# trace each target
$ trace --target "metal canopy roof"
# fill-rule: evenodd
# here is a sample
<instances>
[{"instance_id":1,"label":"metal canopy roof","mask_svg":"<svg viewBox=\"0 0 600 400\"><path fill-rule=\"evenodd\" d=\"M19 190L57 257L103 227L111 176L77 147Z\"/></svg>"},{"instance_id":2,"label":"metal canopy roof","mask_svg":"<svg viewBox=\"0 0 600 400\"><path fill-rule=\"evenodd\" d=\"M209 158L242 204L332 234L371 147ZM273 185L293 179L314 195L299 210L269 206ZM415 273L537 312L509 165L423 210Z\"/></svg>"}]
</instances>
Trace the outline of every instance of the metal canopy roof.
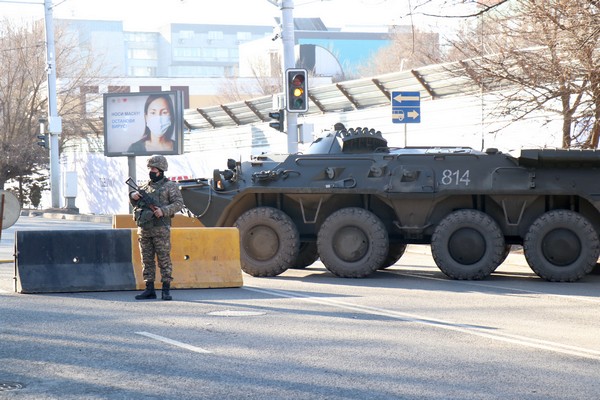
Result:
<instances>
[{"instance_id":1,"label":"metal canopy roof","mask_svg":"<svg viewBox=\"0 0 600 400\"><path fill-rule=\"evenodd\" d=\"M477 93L481 87L467 76L466 61L427 66L410 70L315 87L309 87L309 95L310 101L309 110L305 115L350 111L373 107L390 106L391 91L417 91L424 92L423 100L444 98ZM185 110L184 117L186 127L190 130L230 127L270 121L267 113L272 112L272 95L253 99L203 108Z\"/></svg>"}]
</instances>

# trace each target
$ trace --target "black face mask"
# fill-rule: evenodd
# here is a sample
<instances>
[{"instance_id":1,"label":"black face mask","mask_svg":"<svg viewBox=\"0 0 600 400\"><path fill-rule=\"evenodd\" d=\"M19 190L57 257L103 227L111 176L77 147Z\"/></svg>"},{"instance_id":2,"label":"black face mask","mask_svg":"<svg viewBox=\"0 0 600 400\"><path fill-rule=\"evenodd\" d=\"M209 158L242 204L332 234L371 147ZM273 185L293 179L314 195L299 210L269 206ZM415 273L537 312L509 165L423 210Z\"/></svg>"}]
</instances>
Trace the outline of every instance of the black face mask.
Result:
<instances>
[{"instance_id":1,"label":"black face mask","mask_svg":"<svg viewBox=\"0 0 600 400\"><path fill-rule=\"evenodd\" d=\"M151 172L153 171L149 172L149 176L151 181L153 182L157 182L161 180L162 178L161 173L159 172Z\"/></svg>"}]
</instances>

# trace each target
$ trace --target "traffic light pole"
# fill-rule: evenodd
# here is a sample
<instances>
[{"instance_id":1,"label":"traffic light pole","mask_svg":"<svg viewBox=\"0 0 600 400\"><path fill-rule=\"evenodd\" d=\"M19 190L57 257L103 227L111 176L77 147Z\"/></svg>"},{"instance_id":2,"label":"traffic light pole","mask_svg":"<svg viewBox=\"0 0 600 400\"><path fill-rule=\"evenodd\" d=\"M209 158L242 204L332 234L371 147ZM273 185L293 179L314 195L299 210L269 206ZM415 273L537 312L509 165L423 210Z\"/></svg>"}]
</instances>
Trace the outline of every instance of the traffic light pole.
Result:
<instances>
[{"instance_id":1,"label":"traffic light pole","mask_svg":"<svg viewBox=\"0 0 600 400\"><path fill-rule=\"evenodd\" d=\"M48 118L49 124L48 128L50 143L50 168L52 208L60 208L60 175L59 152L59 142L58 138L62 130L62 125L61 120L57 113L56 88L56 71L55 60L54 33L52 11L52 0L44 0L47 61L48 85Z\"/></svg>"},{"instance_id":2,"label":"traffic light pole","mask_svg":"<svg viewBox=\"0 0 600 400\"><path fill-rule=\"evenodd\" d=\"M293 12L294 5L293 0L281 0L280 6L282 13L282 29L281 34L283 46L282 86L286 91L286 70L290 68L296 68L294 49L295 44ZM288 148L288 153L293 154L298 152L298 141L297 118L297 113L286 112Z\"/></svg>"}]
</instances>

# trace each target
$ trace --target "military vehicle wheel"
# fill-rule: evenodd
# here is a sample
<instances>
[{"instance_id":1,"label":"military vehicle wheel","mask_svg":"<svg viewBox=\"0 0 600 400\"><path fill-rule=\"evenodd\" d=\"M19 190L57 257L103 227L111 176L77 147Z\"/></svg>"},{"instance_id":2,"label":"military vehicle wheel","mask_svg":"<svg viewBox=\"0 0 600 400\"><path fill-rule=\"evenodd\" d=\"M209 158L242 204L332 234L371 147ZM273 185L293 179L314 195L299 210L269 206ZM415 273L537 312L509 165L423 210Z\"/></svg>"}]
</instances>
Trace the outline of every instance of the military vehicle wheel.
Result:
<instances>
[{"instance_id":1,"label":"military vehicle wheel","mask_svg":"<svg viewBox=\"0 0 600 400\"><path fill-rule=\"evenodd\" d=\"M316 242L301 242L300 245L298 257L291 268L296 269L302 269L307 267L313 264L319 257L318 251L317 247Z\"/></svg>"},{"instance_id":2,"label":"military vehicle wheel","mask_svg":"<svg viewBox=\"0 0 600 400\"><path fill-rule=\"evenodd\" d=\"M523 248L526 259L532 270L539 276L545 280L559 282L571 282L576 281L592 271L597 262L600 252L600 245L598 235L591 223L582 215L569 210L554 210L541 215L531 226L525 237Z\"/></svg>"},{"instance_id":3,"label":"military vehicle wheel","mask_svg":"<svg viewBox=\"0 0 600 400\"><path fill-rule=\"evenodd\" d=\"M499 262L499 265L501 265L507 258L511 251L512 247L512 245L507 244L506 243L504 252Z\"/></svg>"},{"instance_id":4,"label":"military vehicle wheel","mask_svg":"<svg viewBox=\"0 0 600 400\"><path fill-rule=\"evenodd\" d=\"M395 244L389 243L389 249L388 254L382 265L379 269L385 269L394 265L403 255L407 247L406 243L393 243Z\"/></svg>"},{"instance_id":5,"label":"military vehicle wheel","mask_svg":"<svg viewBox=\"0 0 600 400\"><path fill-rule=\"evenodd\" d=\"M388 254L389 245L386 228L376 215L362 208L349 207L341 209L333 213L325 220L318 233L317 247L321 260L327 269L337 276L347 278L361 278L369 275L381 267Z\"/></svg>"},{"instance_id":6,"label":"military vehicle wheel","mask_svg":"<svg viewBox=\"0 0 600 400\"><path fill-rule=\"evenodd\" d=\"M240 233L240 245L241 269L248 274L257 277L264 277L277 276L292 266L298 256L299 248L299 234L297 228L289 216L280 210L270 207L257 207L247 211L236 220L234 226L238 228Z\"/></svg>"},{"instance_id":7,"label":"military vehicle wheel","mask_svg":"<svg viewBox=\"0 0 600 400\"><path fill-rule=\"evenodd\" d=\"M491 217L484 213L476 210L458 210L445 217L437 226L432 237L431 246L432 255L437 265L443 273L454 279L467 280L473 280L482 279L490 275L500 264L506 252L506 247L503 235L498 225Z\"/></svg>"}]
</instances>

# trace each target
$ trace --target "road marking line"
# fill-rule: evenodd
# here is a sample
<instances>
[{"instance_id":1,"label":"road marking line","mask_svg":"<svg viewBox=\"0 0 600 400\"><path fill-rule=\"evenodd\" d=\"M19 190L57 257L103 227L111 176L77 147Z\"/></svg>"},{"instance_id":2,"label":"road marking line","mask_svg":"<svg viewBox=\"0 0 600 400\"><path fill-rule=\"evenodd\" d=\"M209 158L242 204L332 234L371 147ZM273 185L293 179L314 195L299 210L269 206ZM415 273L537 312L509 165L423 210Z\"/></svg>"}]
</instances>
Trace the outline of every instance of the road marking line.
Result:
<instances>
[{"instance_id":1,"label":"road marking line","mask_svg":"<svg viewBox=\"0 0 600 400\"><path fill-rule=\"evenodd\" d=\"M565 295L555 294L538 291L495 285L474 282L470 281L456 280L454 282L458 284L496 289L531 294L537 294L552 297L562 298L593 303L600 303L600 299L596 298L583 297L570 295ZM397 271L386 271L394 274L404 276L447 282L448 278L441 278Z\"/></svg>"},{"instance_id":2,"label":"road marking line","mask_svg":"<svg viewBox=\"0 0 600 400\"><path fill-rule=\"evenodd\" d=\"M192 351L200 353L212 353L212 352L204 349L187 344L167 338L150 333L146 332L135 332L136 334L144 336L166 343L186 349Z\"/></svg>"},{"instance_id":3,"label":"road marking line","mask_svg":"<svg viewBox=\"0 0 600 400\"><path fill-rule=\"evenodd\" d=\"M538 339L506 333L498 332L492 333L488 331L495 328L485 328L411 314L372 307L356 305L338 300L320 298L276 289L263 289L245 286L242 289L287 298L294 298L323 305L327 305L344 309L401 320L477 336L484 337L489 339L541 349L568 355L593 359L600 360L600 351Z\"/></svg>"}]
</instances>

